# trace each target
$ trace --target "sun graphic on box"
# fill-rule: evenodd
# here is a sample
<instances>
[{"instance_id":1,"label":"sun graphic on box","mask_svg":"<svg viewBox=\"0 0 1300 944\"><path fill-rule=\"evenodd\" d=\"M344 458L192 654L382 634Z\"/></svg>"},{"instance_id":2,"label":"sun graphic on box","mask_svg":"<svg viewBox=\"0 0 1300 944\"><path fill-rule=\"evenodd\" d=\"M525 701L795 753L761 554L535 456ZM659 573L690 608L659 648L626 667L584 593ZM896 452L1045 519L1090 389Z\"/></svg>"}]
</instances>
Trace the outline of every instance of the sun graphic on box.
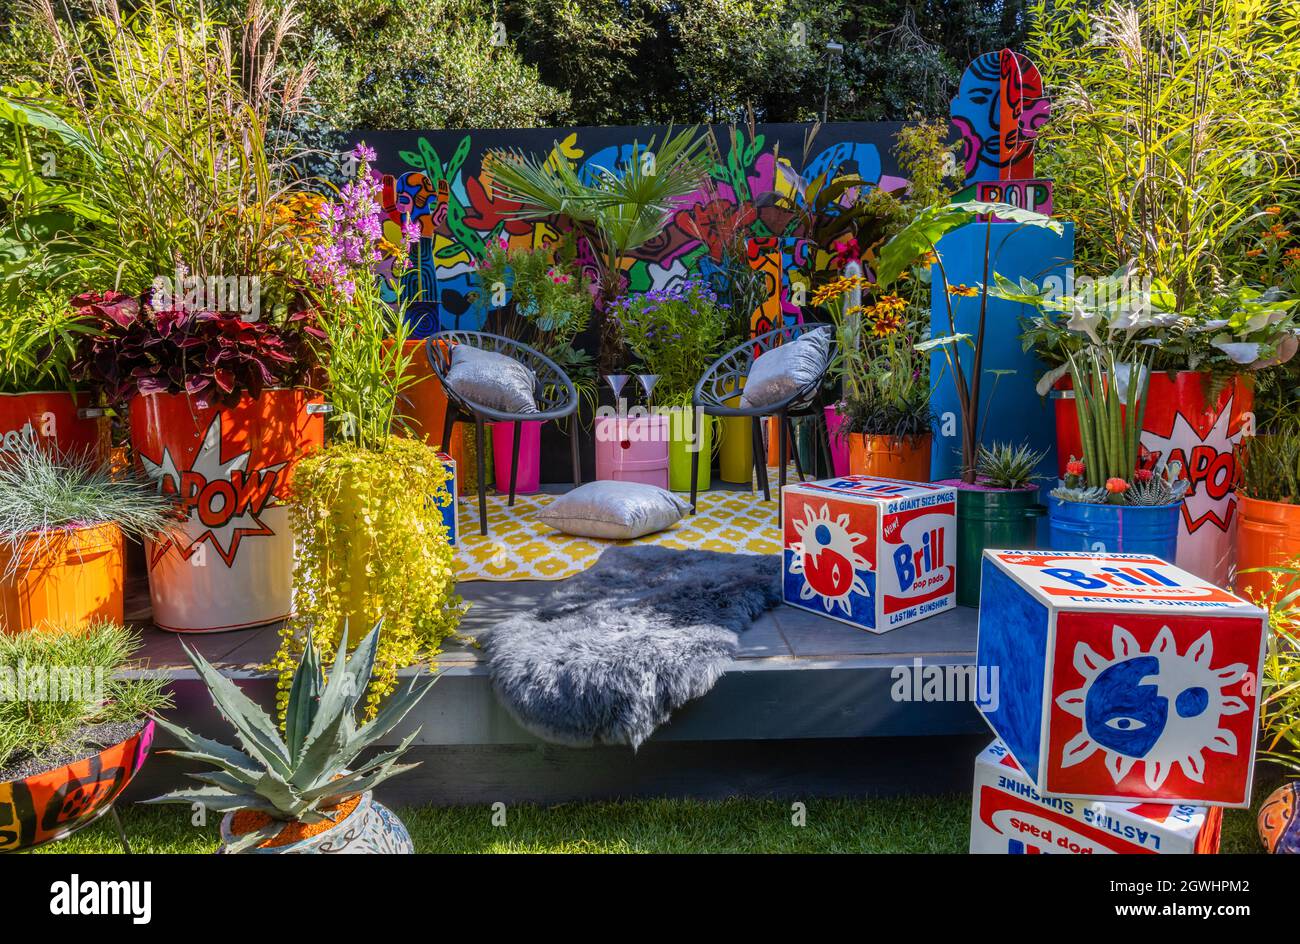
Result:
<instances>
[{"instance_id":1,"label":"sun graphic on box","mask_svg":"<svg viewBox=\"0 0 1300 944\"><path fill-rule=\"evenodd\" d=\"M805 517L792 523L799 539L790 545L793 558L789 569L791 574L802 574L804 581L799 592L801 600L807 601L819 596L828 613L839 607L847 617L852 614L851 598L854 593L868 598L871 592L857 571L870 567L869 561L857 551L858 546L867 540L867 536L850 531L849 514L840 514L832 520L828 504L819 507L805 506Z\"/></svg>"},{"instance_id":2,"label":"sun graphic on box","mask_svg":"<svg viewBox=\"0 0 1300 944\"><path fill-rule=\"evenodd\" d=\"M1105 755L1105 765L1116 785L1138 764L1142 764L1146 786L1154 791L1162 786L1176 763L1193 782L1204 783L1204 750L1235 756L1238 750L1236 734L1219 726L1220 719L1249 710L1243 698L1222 691L1244 678L1248 667L1241 662L1214 669L1212 636L1208 632L1179 654L1172 630L1162 627L1148 651L1142 649L1132 633L1117 625L1113 627L1111 658L1104 658L1083 641L1076 646L1072 662L1085 681L1081 687L1062 693L1055 702L1061 709L1083 721L1083 730L1064 744L1061 766L1065 768L1079 764L1100 750Z\"/></svg>"}]
</instances>

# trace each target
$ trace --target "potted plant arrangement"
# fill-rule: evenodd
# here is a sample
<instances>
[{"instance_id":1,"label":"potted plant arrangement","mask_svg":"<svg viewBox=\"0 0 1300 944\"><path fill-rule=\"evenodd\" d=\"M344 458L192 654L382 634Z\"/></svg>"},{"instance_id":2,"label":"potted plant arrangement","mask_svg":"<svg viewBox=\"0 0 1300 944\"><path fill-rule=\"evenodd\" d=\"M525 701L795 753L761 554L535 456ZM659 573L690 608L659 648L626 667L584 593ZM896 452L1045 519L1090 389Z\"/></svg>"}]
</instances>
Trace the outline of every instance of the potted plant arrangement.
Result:
<instances>
[{"instance_id":1,"label":"potted plant arrangement","mask_svg":"<svg viewBox=\"0 0 1300 944\"><path fill-rule=\"evenodd\" d=\"M0 419L0 452L15 450L24 445L38 444L64 454L106 454L107 434L106 421L88 393L75 393L70 371L82 337L92 329L65 300L53 291L23 293L8 285L0 293Z\"/></svg>"},{"instance_id":2,"label":"potted plant arrangement","mask_svg":"<svg viewBox=\"0 0 1300 944\"><path fill-rule=\"evenodd\" d=\"M166 493L179 495L189 515L181 533L147 548L154 622L174 631L219 631L281 620L290 612L292 541L283 504L293 460L321 443L322 422L308 412L307 382L314 365L310 323L301 291L309 241L302 238L291 155L276 145L275 121L291 118L300 102L304 75L276 64L271 37L290 27L291 13L253 9L241 36L231 37L203 18L179 25L171 8L148 2L129 17L96 16L74 30L52 15L37 22L63 57L48 86L6 95L5 119L37 129L60 169L59 186L31 185L46 212L64 214L66 225L36 256L63 264L65 284L94 288L73 299L74 315L92 326L72 370L74 380L129 411L134 460ZM254 83L230 57L228 41L245 50L258 69Z\"/></svg>"},{"instance_id":3,"label":"potted plant arrangement","mask_svg":"<svg viewBox=\"0 0 1300 944\"><path fill-rule=\"evenodd\" d=\"M111 474L105 464L92 453L63 455L33 443L0 454L0 633L18 633L52 624L76 628L101 620L122 621L125 570L125 536L155 540L177 528L176 505L171 498L159 495L151 483Z\"/></svg>"},{"instance_id":4,"label":"potted plant arrangement","mask_svg":"<svg viewBox=\"0 0 1300 944\"><path fill-rule=\"evenodd\" d=\"M915 343L912 350L924 354L937 349L944 359L943 377L954 386L959 407L961 478L943 483L957 488L958 555L961 560L978 560L985 547L977 543L986 531L983 523L994 519L988 505L1005 501L997 491L979 484L979 468L981 417L994 391L983 393L986 314L994 276L991 252L991 234L994 220L1061 231L1061 224L1044 215L1005 204L969 201L925 207L880 249L873 283L876 291L884 291L911 270L931 265L927 280L943 300L947 324L931 327L931 338ZM986 230L982 283L974 286L950 283L937 244L945 234L981 219ZM957 598L960 605L977 605L979 596L979 567L957 569ZM978 327L974 335L956 331L958 305L973 302L979 305ZM947 333L933 336L942 326Z\"/></svg>"},{"instance_id":5,"label":"potted plant arrangement","mask_svg":"<svg viewBox=\"0 0 1300 944\"><path fill-rule=\"evenodd\" d=\"M1276 416L1270 425L1244 441L1244 457L1241 463L1242 477L1237 488L1240 513L1237 531L1237 565L1234 586L1238 593L1265 603L1274 588L1263 568L1276 567L1300 558L1300 421L1292 408Z\"/></svg>"},{"instance_id":6,"label":"potted plant arrangement","mask_svg":"<svg viewBox=\"0 0 1300 944\"><path fill-rule=\"evenodd\" d=\"M1053 490L1049 507L1052 550L1146 553L1171 562L1176 559L1180 513L1188 483L1179 477L1181 469L1177 460L1156 459L1156 467L1143 466L1139 441L1147 398L1147 363L1133 350L1127 363L1121 361L1110 346L1093 345L1071 354L1070 365L1083 451L1083 459L1071 458L1063 485Z\"/></svg>"},{"instance_id":7,"label":"potted plant arrangement","mask_svg":"<svg viewBox=\"0 0 1300 944\"><path fill-rule=\"evenodd\" d=\"M412 383L409 329L400 292L396 306L384 300L385 288L396 290L398 279L387 286L375 266L382 254L378 245L380 184L370 172L371 149L357 146L358 174L326 208L330 226L310 265L324 339L319 343L331 404L331 443L299 462L293 473L290 516L298 547L293 579L297 611L281 630L281 646L272 664L279 670L282 710L307 632L313 633L328 658L341 643L347 626L372 625L385 616L388 624L378 651L375 681L366 704L371 714L394 687L398 670L437 653L442 641L455 633L462 610L455 593L452 555L442 509L455 498L449 492L450 472L435 448L418 439L395 436L403 391Z\"/></svg>"},{"instance_id":8,"label":"potted plant arrangement","mask_svg":"<svg viewBox=\"0 0 1300 944\"><path fill-rule=\"evenodd\" d=\"M1147 325L1139 340L1150 346L1149 404L1140 440L1147 451L1179 462L1190 484L1180 529L1178 565L1223 586L1230 577L1237 519L1236 451L1250 427L1256 376L1293 355L1297 345L1291 271L1282 263L1282 247L1292 238L1283 215L1296 178L1289 144L1300 131L1300 117L1275 105L1277 90L1290 81L1298 64L1293 49L1280 56L1274 35L1258 28L1253 6L1243 0L1227 0L1206 9L1165 0L1108 5L1099 11L1082 0L1067 0L1033 22L1027 49L1047 85L1065 91L1060 98L1082 104L1041 129L1036 149L1041 174L1055 179L1055 210L1076 222L1080 278L1120 273L1161 291L1164 318ZM1041 351L1053 348L1041 334L1032 340ZM1083 20L1095 23L1086 37L1077 27ZM1065 349L1057 348L1060 373L1065 373Z\"/></svg>"},{"instance_id":9,"label":"potted plant arrangement","mask_svg":"<svg viewBox=\"0 0 1300 944\"><path fill-rule=\"evenodd\" d=\"M681 491L691 490L691 461L698 463L700 487L710 487L714 438L714 418L696 414L691 407L694 387L719 353L726 336L730 308L703 279L688 279L667 289L627 295L617 300L609 310L621 341L635 359L637 371L659 377L653 391L657 409L666 411L670 420L668 447L670 489Z\"/></svg>"},{"instance_id":10,"label":"potted plant arrangement","mask_svg":"<svg viewBox=\"0 0 1300 944\"><path fill-rule=\"evenodd\" d=\"M171 705L164 678L141 675L123 677L139 644L138 637L117 623L102 621L83 627L52 626L38 633L0 633L0 853L23 850L65 837L107 812L147 759L154 731L151 715Z\"/></svg>"},{"instance_id":11,"label":"potted plant arrangement","mask_svg":"<svg viewBox=\"0 0 1300 944\"><path fill-rule=\"evenodd\" d=\"M597 309L603 313L628 290L624 269L633 252L662 234L682 198L694 193L705 180L709 160L705 140L693 127L675 133L670 127L660 140L652 136L644 146L635 141L620 162L610 167L586 165L580 173L558 143L544 156L496 151L486 159L492 175L494 196L520 205L513 217L529 220L561 219L571 224L592 249ZM607 373L616 369L620 354L617 324L608 317L602 320L599 369Z\"/></svg>"},{"instance_id":12,"label":"potted plant arrangement","mask_svg":"<svg viewBox=\"0 0 1300 944\"><path fill-rule=\"evenodd\" d=\"M869 295L863 304L851 304L855 292L870 291L875 287L865 277L849 275L824 285L813 297L813 303L827 305L836 330L835 360L831 366L842 382L843 397L837 409L840 422L837 434L848 438L848 472L916 481L930 480L931 422L927 358L915 348L922 331L907 300L894 294Z\"/></svg>"},{"instance_id":13,"label":"potted plant arrangement","mask_svg":"<svg viewBox=\"0 0 1300 944\"><path fill-rule=\"evenodd\" d=\"M477 262L478 303L489 311L486 330L520 341L541 352L562 368L586 403L594 404L596 396L596 375L593 357L574 345L576 338L588 328L592 314L593 288L574 263L575 250L571 239L562 240L558 247L512 247L505 233L486 242L483 257ZM516 493L536 493L540 484L542 422L523 422L516 486ZM495 423L492 428L495 480L499 485L510 481L510 462L513 449L514 423ZM577 414L568 421L577 422Z\"/></svg>"},{"instance_id":14,"label":"potted plant arrangement","mask_svg":"<svg viewBox=\"0 0 1300 944\"><path fill-rule=\"evenodd\" d=\"M374 720L358 725L357 707L371 683L382 625L378 623L347 657L346 631L326 680L321 654L309 636L288 693L283 738L270 716L200 655L186 647L186 653L223 718L235 729L242 751L198 735L159 718L157 723L181 742L182 750L165 752L215 768L209 772L188 774L203 786L170 793L145 802L199 805L225 814L221 823L222 853L298 854L303 853L414 853L408 831L397 817L373 798L372 789L393 776L417 766L398 762L420 731L410 732L397 747L360 762L361 752L380 743L426 695L437 679L411 680L403 690L394 694Z\"/></svg>"},{"instance_id":15,"label":"potted plant arrangement","mask_svg":"<svg viewBox=\"0 0 1300 944\"><path fill-rule=\"evenodd\" d=\"M1261 724L1260 758L1283 768L1291 779L1272 792L1259 808L1257 824L1260 837L1268 853L1300 854L1300 780L1295 779L1300 772L1300 650L1294 628L1300 625L1300 558L1292 558L1281 565L1273 566L1255 574L1269 589L1262 597L1268 604L1270 628L1260 684Z\"/></svg>"},{"instance_id":16,"label":"potted plant arrangement","mask_svg":"<svg viewBox=\"0 0 1300 944\"><path fill-rule=\"evenodd\" d=\"M1030 549L1038 546L1037 533L1038 523L1047 511L1040 502L1037 469L1045 454L1026 445L995 442L988 446L978 445L974 480L958 490L958 564L958 605L978 606L982 554L985 548ZM964 582L959 578L963 570L974 578Z\"/></svg>"}]
</instances>

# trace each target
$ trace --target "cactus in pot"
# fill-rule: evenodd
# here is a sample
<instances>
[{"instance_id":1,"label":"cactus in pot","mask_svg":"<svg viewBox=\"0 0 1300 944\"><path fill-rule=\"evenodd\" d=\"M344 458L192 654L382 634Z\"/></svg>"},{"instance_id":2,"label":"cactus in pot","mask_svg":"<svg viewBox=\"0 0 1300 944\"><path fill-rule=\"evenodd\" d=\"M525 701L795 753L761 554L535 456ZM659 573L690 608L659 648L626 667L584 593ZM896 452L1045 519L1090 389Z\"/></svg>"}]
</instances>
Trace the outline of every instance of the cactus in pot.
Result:
<instances>
[{"instance_id":1,"label":"cactus in pot","mask_svg":"<svg viewBox=\"0 0 1300 944\"><path fill-rule=\"evenodd\" d=\"M397 763L419 732L412 732L395 748L358 763L358 756L389 733L427 693L436 679L412 680L406 688L391 695L371 722L357 728L356 707L370 682L382 619L348 657L346 631L327 682L318 649L310 636L292 681L283 738L271 717L188 645L185 651L223 717L234 727L242 751L158 719L158 723L181 742L184 748L166 753L210 766L213 770L187 774L203 786L172 792L145 802L200 805L226 814L222 821L223 852L413 852L409 836L397 817L372 799L370 792L380 782L419 765Z\"/></svg>"}]
</instances>

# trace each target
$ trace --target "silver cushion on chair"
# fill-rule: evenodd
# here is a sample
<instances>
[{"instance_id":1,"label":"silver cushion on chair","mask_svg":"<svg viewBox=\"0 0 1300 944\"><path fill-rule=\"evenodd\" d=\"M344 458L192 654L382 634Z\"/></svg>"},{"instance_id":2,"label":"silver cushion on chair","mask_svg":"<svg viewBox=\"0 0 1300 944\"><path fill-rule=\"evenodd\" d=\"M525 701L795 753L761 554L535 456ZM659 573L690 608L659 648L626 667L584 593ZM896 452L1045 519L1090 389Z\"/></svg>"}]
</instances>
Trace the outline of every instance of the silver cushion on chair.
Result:
<instances>
[{"instance_id":1,"label":"silver cushion on chair","mask_svg":"<svg viewBox=\"0 0 1300 944\"><path fill-rule=\"evenodd\" d=\"M646 483L604 480L584 484L561 496L538 513L538 519L550 527L569 535L617 540L626 540L661 531L678 522L691 509L689 504L666 490Z\"/></svg>"},{"instance_id":2,"label":"silver cushion on chair","mask_svg":"<svg viewBox=\"0 0 1300 944\"><path fill-rule=\"evenodd\" d=\"M764 353L755 359L749 371L742 393L740 404L742 408L758 408L782 402L814 382L824 373L829 359L831 335L829 328L820 328L811 330Z\"/></svg>"},{"instance_id":3,"label":"silver cushion on chair","mask_svg":"<svg viewBox=\"0 0 1300 944\"><path fill-rule=\"evenodd\" d=\"M474 404L510 414L538 413L534 392L537 382L536 376L530 368L508 356L480 349L468 344L456 344L451 353L451 365L444 381L455 393Z\"/></svg>"}]
</instances>

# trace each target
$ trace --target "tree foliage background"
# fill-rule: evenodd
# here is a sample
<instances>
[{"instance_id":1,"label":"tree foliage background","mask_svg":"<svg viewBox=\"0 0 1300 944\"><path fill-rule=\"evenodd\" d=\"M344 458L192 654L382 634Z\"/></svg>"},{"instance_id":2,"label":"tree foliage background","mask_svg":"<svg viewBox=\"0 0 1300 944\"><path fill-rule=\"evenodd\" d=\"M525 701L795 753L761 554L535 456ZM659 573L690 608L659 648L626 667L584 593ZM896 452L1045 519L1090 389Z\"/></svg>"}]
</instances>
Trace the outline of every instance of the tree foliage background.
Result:
<instances>
[{"instance_id":1,"label":"tree foliage background","mask_svg":"<svg viewBox=\"0 0 1300 944\"><path fill-rule=\"evenodd\" d=\"M819 117L825 99L830 120L886 120L945 115L961 69L978 53L1022 42L1026 28L1024 0L682 0L297 0L298 34L284 39L292 57L315 59L318 71L310 91L322 127L377 129L597 125L740 120L751 110L759 121L800 121ZM0 63L6 81L36 76L47 61L20 0L0 0ZM247 0L206 0L207 9L230 22L244 15ZM75 21L88 15L93 0L62 0L62 14ZM826 53L828 41L844 46L840 56ZM286 0L262 0L271 7ZM131 0L119 0L125 13Z\"/></svg>"}]
</instances>

